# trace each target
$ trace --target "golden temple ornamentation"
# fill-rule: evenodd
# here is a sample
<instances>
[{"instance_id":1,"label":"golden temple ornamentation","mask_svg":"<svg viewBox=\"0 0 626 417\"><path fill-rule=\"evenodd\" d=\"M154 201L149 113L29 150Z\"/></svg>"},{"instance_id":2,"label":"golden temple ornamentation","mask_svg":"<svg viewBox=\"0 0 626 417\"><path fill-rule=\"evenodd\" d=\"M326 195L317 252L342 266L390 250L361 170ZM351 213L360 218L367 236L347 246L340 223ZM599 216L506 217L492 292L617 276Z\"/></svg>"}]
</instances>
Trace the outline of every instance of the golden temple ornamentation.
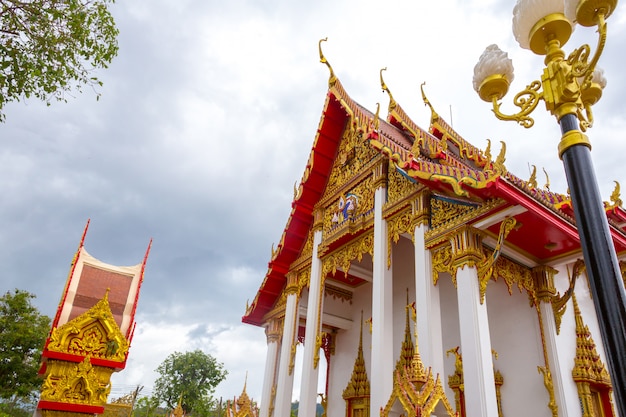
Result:
<instances>
[{"instance_id":1,"label":"golden temple ornamentation","mask_svg":"<svg viewBox=\"0 0 626 417\"><path fill-rule=\"evenodd\" d=\"M328 295L334 299L338 299L342 302L346 301L350 304L352 304L353 297L353 293L351 291L338 287L326 283L325 290L325 295Z\"/></svg>"},{"instance_id":2,"label":"golden temple ornamentation","mask_svg":"<svg viewBox=\"0 0 626 417\"><path fill-rule=\"evenodd\" d=\"M409 311L411 307L409 303L409 291L407 288L406 300L406 304L405 308L406 310L404 339L401 345L400 355L395 367L394 378L397 376L398 372L410 367L415 351L413 340L410 327L410 322ZM422 373L426 374L425 373L422 368Z\"/></svg>"},{"instance_id":3,"label":"golden temple ornamentation","mask_svg":"<svg viewBox=\"0 0 626 417\"><path fill-rule=\"evenodd\" d=\"M456 289L456 273L451 269L452 253L450 245L443 245L435 249L430 251L431 253L433 280L433 285L436 286L439 278L439 274L447 272L451 274L453 283Z\"/></svg>"},{"instance_id":4,"label":"golden temple ornamentation","mask_svg":"<svg viewBox=\"0 0 626 417\"><path fill-rule=\"evenodd\" d=\"M289 368L288 373L288 374L292 376L295 365L295 359L297 348L297 346L299 342L295 336L294 339L291 345L290 352Z\"/></svg>"},{"instance_id":5,"label":"golden temple ornamentation","mask_svg":"<svg viewBox=\"0 0 626 417\"><path fill-rule=\"evenodd\" d=\"M588 327L583 321L581 313L575 295L572 295L576 325L576 353L572 375L577 387L582 410L583 417L589 417L615 415L614 410L604 410L605 405L608 404L613 408L611 397L612 386L608 372L599 355L596 350L596 346Z\"/></svg>"},{"instance_id":6,"label":"golden temple ornamentation","mask_svg":"<svg viewBox=\"0 0 626 417\"><path fill-rule=\"evenodd\" d=\"M432 370L429 369L425 384L416 384L412 382L406 374L397 375L397 381L394 385L391 396L384 409L381 407L380 417L388 417L397 400L401 405L406 417L430 417L434 411L437 405L441 404L448 417L457 416L447 398L443 386L439 377L435 380L432 374Z\"/></svg>"},{"instance_id":7,"label":"golden temple ornamentation","mask_svg":"<svg viewBox=\"0 0 626 417\"><path fill-rule=\"evenodd\" d=\"M366 167L380 154L367 143L367 136L364 134L367 130L367 124L355 126L352 123L348 122L339 145L337 156L335 160L330 174L326 191L324 196L332 195L336 194L338 189L346 185L361 174L368 173Z\"/></svg>"},{"instance_id":8,"label":"golden temple ornamentation","mask_svg":"<svg viewBox=\"0 0 626 417\"><path fill-rule=\"evenodd\" d=\"M548 190L549 192L550 188L550 181L549 176L545 168L542 168L543 171L546 177L546 184L544 185L544 189Z\"/></svg>"},{"instance_id":9,"label":"golden temple ornamentation","mask_svg":"<svg viewBox=\"0 0 626 417\"><path fill-rule=\"evenodd\" d=\"M351 262L355 260L361 261L364 254L368 253L373 257L373 244L374 240L372 231L370 231L340 247L331 253L325 256L322 260L322 277L326 277L330 273L335 274L340 267L346 275L350 268Z\"/></svg>"},{"instance_id":10,"label":"golden temple ornamentation","mask_svg":"<svg viewBox=\"0 0 626 417\"><path fill-rule=\"evenodd\" d=\"M328 40L327 36L326 38L320 39L318 43L318 46L320 58L320 62L326 65L330 71L330 75L328 83L330 89L332 87L337 83L337 78L330 64L323 54L321 46L322 42L324 42Z\"/></svg>"},{"instance_id":11,"label":"golden temple ornamentation","mask_svg":"<svg viewBox=\"0 0 626 417\"><path fill-rule=\"evenodd\" d=\"M619 182L615 181L615 187L610 197L610 204L607 205L607 209L612 209L620 207L622 207L623 201L622 203L620 191L620 186Z\"/></svg>"},{"instance_id":12,"label":"golden temple ornamentation","mask_svg":"<svg viewBox=\"0 0 626 417\"><path fill-rule=\"evenodd\" d=\"M528 187L532 189L537 188L537 184L536 173L537 169L535 165L532 165L533 168L532 171L531 175L527 183L528 183Z\"/></svg>"},{"instance_id":13,"label":"golden temple ornamentation","mask_svg":"<svg viewBox=\"0 0 626 417\"><path fill-rule=\"evenodd\" d=\"M226 406L227 410L226 415L229 417L257 417L259 412L258 408L254 402L250 398L246 391L247 383L247 372L246 375L246 380L244 384L243 390L239 397L232 401L228 401Z\"/></svg>"},{"instance_id":14,"label":"golden temple ornamentation","mask_svg":"<svg viewBox=\"0 0 626 417\"><path fill-rule=\"evenodd\" d=\"M554 391L554 389L551 372L547 367L541 366L537 366L537 370L543 377L544 385L549 394L549 400L548 407L551 411L552 417L558 417L558 405L557 407Z\"/></svg>"},{"instance_id":15,"label":"golden temple ornamentation","mask_svg":"<svg viewBox=\"0 0 626 417\"><path fill-rule=\"evenodd\" d=\"M538 321L542 345L542 349L545 366L538 366L538 372L543 375L544 385L549 395L549 401L547 406L550 410L553 417L558 417L558 406L556 402L556 398L550 368L548 352L546 345L544 325L540 306L536 301L534 304L537 312ZM554 273L549 270L552 268L546 267L547 268L542 268L546 275L554 277ZM533 273L537 272L539 268L534 268Z\"/></svg>"},{"instance_id":16,"label":"golden temple ornamentation","mask_svg":"<svg viewBox=\"0 0 626 417\"><path fill-rule=\"evenodd\" d=\"M466 417L464 387L463 361L459 345L446 351L446 356L452 353L455 357L455 369L453 374L448 376L448 386L452 389L455 394L456 415L460 417ZM493 369L498 413L499 417L503 417L502 408L502 403L501 388L504 382L502 374L494 368ZM497 361L498 358L498 353L492 349L492 354Z\"/></svg>"},{"instance_id":17,"label":"golden temple ornamentation","mask_svg":"<svg viewBox=\"0 0 626 417\"><path fill-rule=\"evenodd\" d=\"M500 255L504 241L508 235L517 223L514 217L506 217L501 223L497 243L490 257L486 257L477 265L478 273L480 296L480 303L483 304L486 291L487 284L494 275L494 266Z\"/></svg>"},{"instance_id":18,"label":"golden temple ornamentation","mask_svg":"<svg viewBox=\"0 0 626 417\"><path fill-rule=\"evenodd\" d=\"M95 406L104 406L111 388L109 379L115 369L98 366L92 366L89 357L85 357L83 361L78 363L49 359L47 365L41 392L41 400L45 401Z\"/></svg>"},{"instance_id":19,"label":"golden temple ornamentation","mask_svg":"<svg viewBox=\"0 0 626 417\"><path fill-rule=\"evenodd\" d=\"M390 165L388 171L388 176L387 201L384 206L391 206L404 200L418 189L418 185L406 178L394 164L390 162Z\"/></svg>"},{"instance_id":20,"label":"golden temple ornamentation","mask_svg":"<svg viewBox=\"0 0 626 417\"><path fill-rule=\"evenodd\" d=\"M356 415L355 411L358 411L362 417L369 417L370 413L370 384L368 378L364 360L362 343L363 335L363 312L361 312L361 317L359 343L356 357L351 378L343 392L342 396L346 403L347 415Z\"/></svg>"},{"instance_id":21,"label":"golden temple ornamentation","mask_svg":"<svg viewBox=\"0 0 626 417\"><path fill-rule=\"evenodd\" d=\"M448 377L448 386L452 389L455 394L455 408L458 416L465 416L464 407L465 409L464 400L463 371L462 356L459 351L460 347L458 346L445 351L447 357L451 352L455 357L455 369L454 373Z\"/></svg>"},{"instance_id":22,"label":"golden temple ornamentation","mask_svg":"<svg viewBox=\"0 0 626 417\"><path fill-rule=\"evenodd\" d=\"M626 287L626 261L619 261L620 270L621 272L624 284Z\"/></svg>"},{"instance_id":23,"label":"golden temple ornamentation","mask_svg":"<svg viewBox=\"0 0 626 417\"><path fill-rule=\"evenodd\" d=\"M433 376L431 367L427 371L423 364L419 353L417 329L415 331L415 343L409 342L410 337L409 310L413 308L413 304L408 304L408 289L407 292L406 320L407 324L401 357L396 367L392 392L385 408L381 408L380 417L388 417L395 403L399 402L408 417L430 417L439 403L446 411L448 416L456 416L447 398L438 374L436 380ZM410 350L413 350L410 360L404 367L399 365L405 363Z\"/></svg>"},{"instance_id":24,"label":"golden temple ornamentation","mask_svg":"<svg viewBox=\"0 0 626 417\"><path fill-rule=\"evenodd\" d=\"M552 299L552 307L555 319L557 334L560 334L560 328L562 317L566 310L567 303L574 293L575 284L577 279L584 270L585 268L584 262L581 258L574 263L571 275L569 277L569 287L563 295L557 293Z\"/></svg>"},{"instance_id":25,"label":"golden temple ornamentation","mask_svg":"<svg viewBox=\"0 0 626 417\"><path fill-rule=\"evenodd\" d=\"M387 247L387 268L391 268L392 243L397 243L401 235L408 232L413 237L414 221L414 217L410 210L406 210L399 213L387 220L387 238L388 242Z\"/></svg>"},{"instance_id":26,"label":"golden temple ornamentation","mask_svg":"<svg viewBox=\"0 0 626 417\"><path fill-rule=\"evenodd\" d=\"M556 294L556 290L554 284L554 277L558 271L548 266L539 266L532 269L531 274L532 272L533 284L535 289L537 301L552 302L553 298Z\"/></svg>"},{"instance_id":27,"label":"golden temple ornamentation","mask_svg":"<svg viewBox=\"0 0 626 417\"><path fill-rule=\"evenodd\" d=\"M450 217L446 215L442 208L439 213L435 213L431 204L431 229L425 233L426 244L429 249L445 240L449 240L448 233L476 218L506 204L506 202L500 199L492 199L477 207L473 207L465 211L460 209L458 215ZM431 198L431 203L439 199ZM450 207L451 211L454 208Z\"/></svg>"},{"instance_id":28,"label":"golden temple ornamentation","mask_svg":"<svg viewBox=\"0 0 626 417\"><path fill-rule=\"evenodd\" d=\"M104 297L86 312L52 331L47 349L51 351L121 362L125 360L129 347L129 343L121 332L111 312L108 300L108 290Z\"/></svg>"},{"instance_id":29,"label":"golden temple ornamentation","mask_svg":"<svg viewBox=\"0 0 626 417\"><path fill-rule=\"evenodd\" d=\"M497 260L494 266L493 280L497 281L499 277L503 278L507 287L510 296L512 294L512 289L513 285L516 285L519 291L526 290L530 300L534 300L536 297L536 290L533 279L531 270L528 268L509 259L501 256Z\"/></svg>"},{"instance_id":30,"label":"golden temple ornamentation","mask_svg":"<svg viewBox=\"0 0 626 417\"><path fill-rule=\"evenodd\" d=\"M396 108L397 104L397 103L383 79L383 71L387 71L387 67L383 67L379 72L382 91L387 93L389 96L390 101L389 104L388 109L388 113L390 113Z\"/></svg>"},{"instance_id":31,"label":"golden temple ornamentation","mask_svg":"<svg viewBox=\"0 0 626 417\"><path fill-rule=\"evenodd\" d=\"M431 228L435 229L450 222L467 213L477 208L473 205L463 204L455 204L449 201L437 198L431 198L430 202L431 216Z\"/></svg>"}]
</instances>

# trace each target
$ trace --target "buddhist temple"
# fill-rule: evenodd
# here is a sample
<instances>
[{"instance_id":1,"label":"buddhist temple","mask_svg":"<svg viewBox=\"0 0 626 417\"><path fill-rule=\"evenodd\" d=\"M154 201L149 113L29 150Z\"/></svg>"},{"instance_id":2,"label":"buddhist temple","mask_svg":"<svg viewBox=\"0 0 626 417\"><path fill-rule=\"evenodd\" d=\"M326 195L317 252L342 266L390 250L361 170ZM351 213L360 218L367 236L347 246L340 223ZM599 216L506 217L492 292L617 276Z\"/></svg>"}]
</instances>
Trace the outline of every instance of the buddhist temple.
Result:
<instances>
[{"instance_id":1,"label":"buddhist temple","mask_svg":"<svg viewBox=\"0 0 626 417\"><path fill-rule=\"evenodd\" d=\"M51 331L43 349L40 373L43 380L41 394L36 414L45 417L82 417L103 414L111 387L110 378L112 374L125 368L135 325L134 319L148 255L150 250L150 243L142 262L137 265L126 267L107 264L91 256L84 247L84 241L89 225L88 221L73 260L57 312L53 320ZM118 405L109 405L108 415L122 415L132 410L132 406Z\"/></svg>"},{"instance_id":2,"label":"buddhist temple","mask_svg":"<svg viewBox=\"0 0 626 417\"><path fill-rule=\"evenodd\" d=\"M560 416L615 416L610 380L605 367L606 359L587 279L570 196L538 185L535 172L526 180L507 170L505 142L496 147L483 138L465 139L439 115L422 90L423 101L431 110L430 124L424 129L413 121L395 100L380 71L380 83L389 100L386 117L353 101L324 55L320 41L320 60L331 72L317 132L311 132L313 145L301 179L294 192L290 215L256 294L241 320L266 329L267 355L259 417L289 417L291 400L299 400L299 417L315 417L316 401L321 396L326 415L335 417L456 415L469 417ZM617 186L610 200L604 204L622 273L626 275L626 217ZM296 373L296 353L302 354L301 368ZM299 384L299 397L294 397L294 384Z\"/></svg>"}]
</instances>

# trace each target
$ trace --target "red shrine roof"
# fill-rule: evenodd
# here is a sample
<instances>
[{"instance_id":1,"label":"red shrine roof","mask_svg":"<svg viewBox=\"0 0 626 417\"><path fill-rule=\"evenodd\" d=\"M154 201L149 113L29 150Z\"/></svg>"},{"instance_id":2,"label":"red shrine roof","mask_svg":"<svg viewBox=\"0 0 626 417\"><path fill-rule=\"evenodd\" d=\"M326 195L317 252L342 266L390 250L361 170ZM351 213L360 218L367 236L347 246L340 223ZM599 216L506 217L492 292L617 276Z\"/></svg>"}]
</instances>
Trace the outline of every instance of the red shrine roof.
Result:
<instances>
[{"instance_id":1,"label":"red shrine roof","mask_svg":"<svg viewBox=\"0 0 626 417\"><path fill-rule=\"evenodd\" d=\"M131 341L134 324L134 318L141 285L143 281L145 267L151 244L149 245L142 262L133 266L117 266L105 263L91 256L84 247L84 241L89 225L87 221L76 255L73 260L60 304L52 324L53 329L58 327L81 315L91 308L108 293L108 302L115 321L128 341Z\"/></svg>"},{"instance_id":2,"label":"red shrine roof","mask_svg":"<svg viewBox=\"0 0 626 417\"><path fill-rule=\"evenodd\" d=\"M518 226L507 238L507 245L515 247L528 258L539 264L570 255L581 249L569 196L538 188L535 180L525 181L507 171L499 159L492 161L489 148L484 152L467 142L438 115L424 96L425 103L431 107L432 114L430 128L426 131L417 126L396 102L381 78L382 89L389 93L390 101L387 120L382 120L352 100L346 92L322 55L322 62L327 64L331 71L329 86L321 118L310 155L297 193L292 203L292 210L280 241L268 265L268 270L254 300L242 318L243 322L261 326L264 321L264 317L274 306L286 283L286 275L291 265L299 256L313 223L313 210L325 189L345 126L351 119L369 127L368 136L370 145L389 158L400 172L413 181L426 185L436 194L476 204L495 199L505 201L496 211L514 210ZM626 251L626 214L617 195L615 204L605 203L607 215L617 253ZM486 227L493 235L498 236L500 220ZM492 213L472 222L481 221Z\"/></svg>"}]
</instances>

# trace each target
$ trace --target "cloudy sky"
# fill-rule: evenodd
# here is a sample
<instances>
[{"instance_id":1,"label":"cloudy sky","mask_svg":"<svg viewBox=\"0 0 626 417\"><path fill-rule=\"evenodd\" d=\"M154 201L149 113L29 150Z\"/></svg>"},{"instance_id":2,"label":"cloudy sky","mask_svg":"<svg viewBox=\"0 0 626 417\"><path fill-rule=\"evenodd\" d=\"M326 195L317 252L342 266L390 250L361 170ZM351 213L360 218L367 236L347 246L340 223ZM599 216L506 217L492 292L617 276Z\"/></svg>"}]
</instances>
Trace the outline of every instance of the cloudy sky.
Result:
<instances>
[{"instance_id":1,"label":"cloudy sky","mask_svg":"<svg viewBox=\"0 0 626 417\"><path fill-rule=\"evenodd\" d=\"M507 169L527 179L530 164L547 170L553 191L565 192L567 188L557 150L559 127L541 104L535 114L536 126L530 130L497 120L472 89L473 67L487 44L496 43L512 57L516 72L512 93L541 76L542 58L519 48L510 30L514 0L362 1L321 0L313 2L233 0L120 0L111 8L120 30L119 55L108 69L97 73L104 83L99 102L90 89L49 107L32 100L6 105L6 122L0 125L0 260L2 267L2 292L17 287L37 294L36 305L47 315L53 316L85 223L92 219L85 249L102 261L122 266L140 263L150 239L154 239L137 312L137 328L126 371L114 376L114 394L124 394L140 384L150 394L157 366L169 353L200 348L225 364L230 376L217 388L217 396L231 397L240 393L248 371L248 393L260 401L265 355L265 336L261 329L240 323L248 299L252 300L266 271L272 244L279 240L289 212L294 183L300 179L317 128L327 88L328 70L318 61L317 40L328 37L323 51L352 98L374 111L378 101L385 110L389 99L381 92L378 74L386 66L385 80L396 99L418 124L427 129L430 114L423 104L418 86L423 82L432 105L469 141L484 149L487 138L507 143ZM609 37L601 63L609 83L602 99L594 108L596 125L589 133L598 180L603 197L607 201L616 180L626 186L623 162L626 151L626 73L623 68L626 45L626 13L622 4L609 20ZM587 42L595 49L595 30L578 27L565 52ZM512 97L506 97L502 108L513 113Z\"/></svg>"}]
</instances>

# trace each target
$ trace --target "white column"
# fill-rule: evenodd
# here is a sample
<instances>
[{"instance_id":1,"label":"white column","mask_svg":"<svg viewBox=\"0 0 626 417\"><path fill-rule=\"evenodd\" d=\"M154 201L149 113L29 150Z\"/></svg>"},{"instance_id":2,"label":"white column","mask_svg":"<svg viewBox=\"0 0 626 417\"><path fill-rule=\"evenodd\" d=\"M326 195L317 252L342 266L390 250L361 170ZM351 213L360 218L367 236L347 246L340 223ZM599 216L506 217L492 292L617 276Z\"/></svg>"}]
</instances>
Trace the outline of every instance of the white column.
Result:
<instances>
[{"instance_id":1,"label":"white column","mask_svg":"<svg viewBox=\"0 0 626 417\"><path fill-rule=\"evenodd\" d=\"M391 394L393 386L393 315L392 304L393 300L392 269L387 267L388 240L387 235L387 224L382 215L382 209L386 199L386 187L378 187L375 192L374 215L374 230L372 308L372 346L371 363L370 416L376 416L380 414L380 408L385 406Z\"/></svg>"},{"instance_id":2,"label":"white column","mask_svg":"<svg viewBox=\"0 0 626 417\"><path fill-rule=\"evenodd\" d=\"M581 415L578 393L574 383L565 384L565 378L571 381L572 350L568 349L559 349L556 322L551 302L556 292L554 285L554 277L557 271L548 266L540 266L533 269L533 277L543 330L543 341L552 379L552 388L559 416L564 417ZM560 358L559 352L566 353L564 358ZM560 363L565 360L565 367Z\"/></svg>"},{"instance_id":3,"label":"white column","mask_svg":"<svg viewBox=\"0 0 626 417\"><path fill-rule=\"evenodd\" d=\"M541 300L539 306L543 321L545 341L551 372L555 400L557 404L559 416L563 417L580 415L580 405L578 396L578 392L574 389L566 392L567 387L575 387L575 384L564 385L562 370L567 369L567 377L571 379L571 365L573 362L573 358L564 358L569 366L562 368L557 343L556 325L552 305ZM570 401L566 400L569 396Z\"/></svg>"},{"instance_id":4,"label":"white column","mask_svg":"<svg viewBox=\"0 0 626 417\"><path fill-rule=\"evenodd\" d=\"M317 338L320 334L320 324L323 301L323 292L321 288L322 282L322 263L317 254L318 246L322 240L322 231L318 230L314 232L313 241L313 247L307 311L306 320L306 328L303 359L303 363L298 417L316 417L317 387L319 371L319 366L314 362L316 351L319 360L319 349L317 343Z\"/></svg>"},{"instance_id":5,"label":"white column","mask_svg":"<svg viewBox=\"0 0 626 417\"><path fill-rule=\"evenodd\" d=\"M466 416L498 417L497 403L488 319L486 301L481 305L480 300L478 275L476 268L465 265L458 269L456 274L461 346L461 351L463 359L463 373L465 393Z\"/></svg>"},{"instance_id":6,"label":"white column","mask_svg":"<svg viewBox=\"0 0 626 417\"><path fill-rule=\"evenodd\" d=\"M425 240L424 235L427 229L426 225L417 225L414 231L415 269L416 306L417 318L418 346L423 363L427 367L431 366L435 377L438 373L442 379L445 375L444 365L439 288L433 284L432 264L429 250L425 246Z\"/></svg>"},{"instance_id":7,"label":"white column","mask_svg":"<svg viewBox=\"0 0 626 417\"><path fill-rule=\"evenodd\" d=\"M276 375L280 336L280 330L277 319L270 320L266 329L267 345L268 348L266 358L266 362L262 392L260 413L259 417L269 417L269 412L272 399L272 388L274 385L276 379Z\"/></svg>"},{"instance_id":8,"label":"white column","mask_svg":"<svg viewBox=\"0 0 626 417\"><path fill-rule=\"evenodd\" d=\"M281 349L278 376L277 389L274 406L274 417L290 416L290 411L293 386L293 372L290 371L291 351L296 336L298 295L297 278L289 274L286 290L287 296Z\"/></svg>"}]
</instances>

